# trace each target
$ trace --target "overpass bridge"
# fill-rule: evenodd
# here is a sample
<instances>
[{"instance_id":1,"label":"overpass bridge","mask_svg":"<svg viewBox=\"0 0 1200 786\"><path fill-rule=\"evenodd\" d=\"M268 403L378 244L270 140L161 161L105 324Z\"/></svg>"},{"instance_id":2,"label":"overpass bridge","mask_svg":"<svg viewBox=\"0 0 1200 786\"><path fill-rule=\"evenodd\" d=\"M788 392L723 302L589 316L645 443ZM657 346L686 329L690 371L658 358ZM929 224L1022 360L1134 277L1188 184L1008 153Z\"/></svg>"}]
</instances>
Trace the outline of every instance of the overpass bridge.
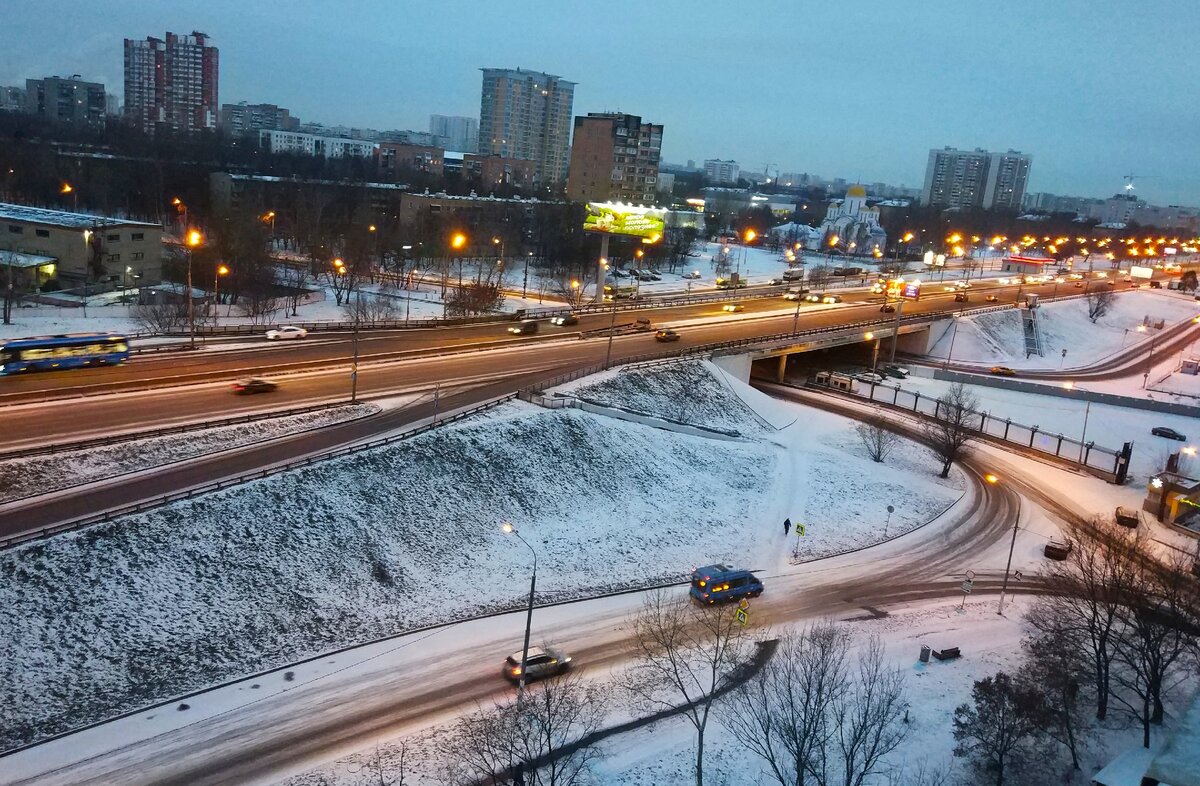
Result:
<instances>
[{"instance_id":1,"label":"overpass bridge","mask_svg":"<svg viewBox=\"0 0 1200 786\"><path fill-rule=\"evenodd\" d=\"M833 328L772 335L732 342L712 351L711 360L740 381L749 382L754 364L759 363L760 377L772 377L778 382L785 381L787 361L790 356L834 347L865 343L879 342L880 353L887 353L893 361L897 352L919 355L925 355L953 324L953 315L949 313L926 313L863 321ZM770 364L774 369L760 368Z\"/></svg>"}]
</instances>

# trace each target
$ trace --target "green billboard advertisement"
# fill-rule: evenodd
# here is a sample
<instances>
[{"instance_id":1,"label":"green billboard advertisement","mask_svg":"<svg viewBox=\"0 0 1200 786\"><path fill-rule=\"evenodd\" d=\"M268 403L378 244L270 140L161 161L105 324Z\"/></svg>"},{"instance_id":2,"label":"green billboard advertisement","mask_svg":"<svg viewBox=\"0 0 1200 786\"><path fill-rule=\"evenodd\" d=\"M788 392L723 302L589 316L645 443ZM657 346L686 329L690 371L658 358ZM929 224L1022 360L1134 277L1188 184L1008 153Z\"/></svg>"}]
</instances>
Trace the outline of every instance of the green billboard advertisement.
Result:
<instances>
[{"instance_id":1,"label":"green billboard advertisement","mask_svg":"<svg viewBox=\"0 0 1200 786\"><path fill-rule=\"evenodd\" d=\"M624 235L656 240L661 239L664 229L665 209L640 208L612 203L588 203L583 230L618 235Z\"/></svg>"}]
</instances>

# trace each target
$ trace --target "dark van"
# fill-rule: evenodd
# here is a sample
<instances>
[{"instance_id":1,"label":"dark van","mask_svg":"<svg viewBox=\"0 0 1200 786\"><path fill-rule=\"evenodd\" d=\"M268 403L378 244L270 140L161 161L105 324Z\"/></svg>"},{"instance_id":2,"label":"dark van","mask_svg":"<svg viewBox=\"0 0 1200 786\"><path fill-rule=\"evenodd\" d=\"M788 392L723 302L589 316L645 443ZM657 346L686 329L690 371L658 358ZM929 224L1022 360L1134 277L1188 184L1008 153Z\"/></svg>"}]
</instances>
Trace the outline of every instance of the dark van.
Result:
<instances>
[{"instance_id":1,"label":"dark van","mask_svg":"<svg viewBox=\"0 0 1200 786\"><path fill-rule=\"evenodd\" d=\"M762 594L763 583L748 570L736 570L722 564L715 564L698 568L693 572L690 593L691 597L702 603L712 604L736 601L746 597L756 597Z\"/></svg>"}]
</instances>

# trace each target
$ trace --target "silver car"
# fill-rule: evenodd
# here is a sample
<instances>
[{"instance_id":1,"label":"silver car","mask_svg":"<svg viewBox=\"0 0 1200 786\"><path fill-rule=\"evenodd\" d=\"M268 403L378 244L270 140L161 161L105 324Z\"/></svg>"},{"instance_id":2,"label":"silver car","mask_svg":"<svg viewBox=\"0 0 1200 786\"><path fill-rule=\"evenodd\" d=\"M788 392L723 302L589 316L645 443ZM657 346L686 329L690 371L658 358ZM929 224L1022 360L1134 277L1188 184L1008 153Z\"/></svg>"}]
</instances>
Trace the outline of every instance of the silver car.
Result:
<instances>
[{"instance_id":1,"label":"silver car","mask_svg":"<svg viewBox=\"0 0 1200 786\"><path fill-rule=\"evenodd\" d=\"M572 658L563 651L552 648L530 647L526 661L527 674L526 683L565 673L572 667ZM518 651L507 658L501 672L506 678L515 683L520 681L522 652Z\"/></svg>"}]
</instances>

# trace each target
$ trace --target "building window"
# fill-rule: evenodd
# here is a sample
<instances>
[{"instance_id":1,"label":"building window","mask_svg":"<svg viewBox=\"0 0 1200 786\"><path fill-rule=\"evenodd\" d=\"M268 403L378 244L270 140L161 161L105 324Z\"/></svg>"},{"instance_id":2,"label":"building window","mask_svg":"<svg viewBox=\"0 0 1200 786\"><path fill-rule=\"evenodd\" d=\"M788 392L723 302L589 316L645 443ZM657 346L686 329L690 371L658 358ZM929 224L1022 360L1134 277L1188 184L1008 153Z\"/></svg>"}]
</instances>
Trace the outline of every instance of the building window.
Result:
<instances>
[{"instance_id":1,"label":"building window","mask_svg":"<svg viewBox=\"0 0 1200 786\"><path fill-rule=\"evenodd\" d=\"M109 242L119 242L120 238L119 232L118 233L110 234L106 235L106 240Z\"/></svg>"},{"instance_id":2,"label":"building window","mask_svg":"<svg viewBox=\"0 0 1200 786\"><path fill-rule=\"evenodd\" d=\"M18 234L23 234L23 227L16 225L9 225L7 230L11 233Z\"/></svg>"},{"instance_id":3,"label":"building window","mask_svg":"<svg viewBox=\"0 0 1200 786\"><path fill-rule=\"evenodd\" d=\"M131 254L131 259L135 261L143 260L144 256L144 252L135 252Z\"/></svg>"},{"instance_id":4,"label":"building window","mask_svg":"<svg viewBox=\"0 0 1200 786\"><path fill-rule=\"evenodd\" d=\"M131 238L132 241L144 241L144 233L138 233L132 233Z\"/></svg>"},{"instance_id":5,"label":"building window","mask_svg":"<svg viewBox=\"0 0 1200 786\"><path fill-rule=\"evenodd\" d=\"M120 254L118 253L116 254L110 254L106 256L106 261L111 262L120 262Z\"/></svg>"},{"instance_id":6,"label":"building window","mask_svg":"<svg viewBox=\"0 0 1200 786\"><path fill-rule=\"evenodd\" d=\"M49 238L50 234L49 230L43 229L36 229L35 232L37 237L44 238Z\"/></svg>"}]
</instances>

